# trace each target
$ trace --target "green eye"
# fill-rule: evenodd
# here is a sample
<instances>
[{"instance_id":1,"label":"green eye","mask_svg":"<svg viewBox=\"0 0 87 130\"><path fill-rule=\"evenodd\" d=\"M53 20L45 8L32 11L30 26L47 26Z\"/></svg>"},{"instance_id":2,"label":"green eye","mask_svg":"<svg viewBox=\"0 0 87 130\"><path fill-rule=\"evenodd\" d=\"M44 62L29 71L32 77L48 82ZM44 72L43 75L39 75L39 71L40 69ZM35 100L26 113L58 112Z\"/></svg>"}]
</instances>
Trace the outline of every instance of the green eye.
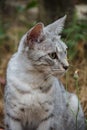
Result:
<instances>
[{"instance_id":1,"label":"green eye","mask_svg":"<svg viewBox=\"0 0 87 130\"><path fill-rule=\"evenodd\" d=\"M56 53L55 52L47 54L51 57L49 58L56 59L58 58Z\"/></svg>"}]
</instances>

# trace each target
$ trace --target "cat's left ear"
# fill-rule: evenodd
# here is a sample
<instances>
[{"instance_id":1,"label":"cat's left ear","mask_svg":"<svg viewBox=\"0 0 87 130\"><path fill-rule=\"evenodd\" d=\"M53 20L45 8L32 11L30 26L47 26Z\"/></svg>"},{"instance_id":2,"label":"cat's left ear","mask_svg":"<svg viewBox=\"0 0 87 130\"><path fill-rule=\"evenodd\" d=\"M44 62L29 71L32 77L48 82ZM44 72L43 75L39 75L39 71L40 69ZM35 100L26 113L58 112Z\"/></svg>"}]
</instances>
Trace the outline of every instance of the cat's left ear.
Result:
<instances>
[{"instance_id":1,"label":"cat's left ear","mask_svg":"<svg viewBox=\"0 0 87 130\"><path fill-rule=\"evenodd\" d=\"M43 27L44 27L43 23L39 23L35 25L27 34L27 37L26 41L27 39L27 44L29 47L30 48L34 48L34 45L41 42L44 36L43 31Z\"/></svg>"},{"instance_id":2,"label":"cat's left ear","mask_svg":"<svg viewBox=\"0 0 87 130\"><path fill-rule=\"evenodd\" d=\"M61 33L63 29L66 17L66 14L65 16L59 19L53 23L45 27L45 31L50 33L55 34L57 35Z\"/></svg>"}]
</instances>

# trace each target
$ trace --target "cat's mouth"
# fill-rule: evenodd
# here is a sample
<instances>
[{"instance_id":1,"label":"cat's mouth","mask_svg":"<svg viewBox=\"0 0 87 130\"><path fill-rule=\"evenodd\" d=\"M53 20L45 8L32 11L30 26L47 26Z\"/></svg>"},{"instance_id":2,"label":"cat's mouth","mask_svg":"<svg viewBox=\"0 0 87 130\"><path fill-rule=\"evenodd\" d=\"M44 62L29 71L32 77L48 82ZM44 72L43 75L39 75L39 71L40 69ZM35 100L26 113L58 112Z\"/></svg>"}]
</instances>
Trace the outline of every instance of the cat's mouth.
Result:
<instances>
[{"instance_id":1,"label":"cat's mouth","mask_svg":"<svg viewBox=\"0 0 87 130\"><path fill-rule=\"evenodd\" d=\"M53 69L52 71L55 73L62 73L66 72L65 69Z\"/></svg>"},{"instance_id":2,"label":"cat's mouth","mask_svg":"<svg viewBox=\"0 0 87 130\"><path fill-rule=\"evenodd\" d=\"M56 68L52 69L53 75L54 76L59 76L59 77L64 75L62 74L65 74L68 68L66 70L65 68L59 69L54 69Z\"/></svg>"}]
</instances>

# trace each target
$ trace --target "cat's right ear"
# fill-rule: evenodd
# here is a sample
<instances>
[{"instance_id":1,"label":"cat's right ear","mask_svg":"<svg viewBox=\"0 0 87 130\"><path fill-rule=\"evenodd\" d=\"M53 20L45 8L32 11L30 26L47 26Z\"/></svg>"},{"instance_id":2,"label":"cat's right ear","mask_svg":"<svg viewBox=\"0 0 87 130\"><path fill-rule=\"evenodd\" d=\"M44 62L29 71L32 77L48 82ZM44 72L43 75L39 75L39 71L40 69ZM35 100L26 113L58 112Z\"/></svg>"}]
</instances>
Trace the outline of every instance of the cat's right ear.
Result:
<instances>
[{"instance_id":1,"label":"cat's right ear","mask_svg":"<svg viewBox=\"0 0 87 130\"><path fill-rule=\"evenodd\" d=\"M51 33L49 34L54 34L58 35L62 32L66 18L66 14L65 16L57 20L51 24L45 27L45 31Z\"/></svg>"},{"instance_id":2,"label":"cat's right ear","mask_svg":"<svg viewBox=\"0 0 87 130\"><path fill-rule=\"evenodd\" d=\"M35 45L36 44L40 43L43 39L44 36L43 31L43 27L44 27L43 23L39 23L35 25L27 34L26 42L30 49L33 49Z\"/></svg>"}]
</instances>

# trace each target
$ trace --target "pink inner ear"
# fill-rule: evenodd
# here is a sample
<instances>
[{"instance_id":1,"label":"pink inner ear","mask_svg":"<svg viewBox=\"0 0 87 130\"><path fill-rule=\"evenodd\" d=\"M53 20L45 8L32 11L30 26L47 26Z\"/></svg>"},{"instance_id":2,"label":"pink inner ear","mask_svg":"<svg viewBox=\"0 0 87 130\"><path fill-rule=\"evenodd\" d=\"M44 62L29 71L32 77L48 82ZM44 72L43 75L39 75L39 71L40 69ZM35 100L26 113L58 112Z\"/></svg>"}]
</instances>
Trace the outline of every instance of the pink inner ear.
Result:
<instances>
[{"instance_id":1,"label":"pink inner ear","mask_svg":"<svg viewBox=\"0 0 87 130\"><path fill-rule=\"evenodd\" d=\"M44 24L40 23L38 24L32 29L30 33L28 33L27 38L28 43L30 41L37 41L40 36L43 29L43 25Z\"/></svg>"}]
</instances>

